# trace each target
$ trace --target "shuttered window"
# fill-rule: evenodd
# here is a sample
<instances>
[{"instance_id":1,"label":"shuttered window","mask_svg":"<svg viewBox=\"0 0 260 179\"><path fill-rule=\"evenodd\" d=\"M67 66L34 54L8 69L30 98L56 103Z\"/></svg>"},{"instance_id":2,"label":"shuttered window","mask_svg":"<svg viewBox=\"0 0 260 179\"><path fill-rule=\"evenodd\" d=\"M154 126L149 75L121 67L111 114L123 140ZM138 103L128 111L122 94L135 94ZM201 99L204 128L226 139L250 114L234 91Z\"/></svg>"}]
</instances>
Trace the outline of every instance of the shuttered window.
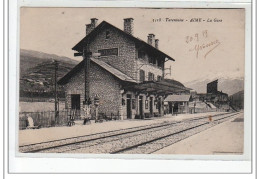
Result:
<instances>
[{"instance_id":1,"label":"shuttered window","mask_svg":"<svg viewBox=\"0 0 260 179\"><path fill-rule=\"evenodd\" d=\"M145 80L145 72L142 70L140 70L140 82L146 81Z\"/></svg>"}]
</instances>

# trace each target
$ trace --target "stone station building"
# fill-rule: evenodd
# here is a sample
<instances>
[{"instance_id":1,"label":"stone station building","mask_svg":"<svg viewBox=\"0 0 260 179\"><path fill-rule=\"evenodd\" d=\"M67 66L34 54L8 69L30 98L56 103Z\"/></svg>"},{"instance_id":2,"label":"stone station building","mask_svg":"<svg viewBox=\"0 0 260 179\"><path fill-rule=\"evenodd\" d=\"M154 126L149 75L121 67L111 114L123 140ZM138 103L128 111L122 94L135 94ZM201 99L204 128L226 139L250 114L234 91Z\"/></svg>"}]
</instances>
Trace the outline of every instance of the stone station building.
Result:
<instances>
[{"instance_id":1,"label":"stone station building","mask_svg":"<svg viewBox=\"0 0 260 179\"><path fill-rule=\"evenodd\" d=\"M97 25L97 19L93 18L90 24L86 25L86 36L78 43L72 49L80 53L84 52L88 48L88 52L101 54L97 57L90 56L89 60L88 77L85 76L86 64L86 59L84 59L62 78L57 83L64 86L66 98L66 108L71 109L82 110L84 100L90 98L93 102L94 96L100 97L99 112L108 116L115 115L120 119L146 118L156 116L162 116L164 112L163 102L167 95L178 93L188 90L184 86L180 86L178 82L173 80L164 80L165 72L165 62L169 60L175 61L174 59L158 49L159 45L159 40L155 38L155 34L148 34L147 43L133 36L134 19L130 18L124 19L124 31L104 21ZM86 93L86 83L88 88L88 93ZM91 107L93 109L94 105L92 101ZM94 112L92 111L92 116Z\"/></svg>"}]
</instances>

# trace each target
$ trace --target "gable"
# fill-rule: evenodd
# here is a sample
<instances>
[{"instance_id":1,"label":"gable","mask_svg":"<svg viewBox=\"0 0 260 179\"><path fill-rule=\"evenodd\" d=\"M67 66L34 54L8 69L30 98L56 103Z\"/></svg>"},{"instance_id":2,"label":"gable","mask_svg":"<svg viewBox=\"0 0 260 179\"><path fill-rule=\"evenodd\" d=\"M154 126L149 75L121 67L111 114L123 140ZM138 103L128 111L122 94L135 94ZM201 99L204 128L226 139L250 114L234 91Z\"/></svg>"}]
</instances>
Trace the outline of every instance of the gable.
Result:
<instances>
[{"instance_id":1,"label":"gable","mask_svg":"<svg viewBox=\"0 0 260 179\"><path fill-rule=\"evenodd\" d=\"M107 28L111 28L115 30L120 34L121 34L132 41L138 46L142 46L143 47L149 51L153 51L153 52L170 60L175 61L174 59L163 52L152 46L140 39L133 36L134 35L129 34L118 28L112 25L105 21L104 21L98 25L91 33L86 36L78 43L71 49L80 52L82 52L84 46L89 43L103 30Z\"/></svg>"},{"instance_id":2,"label":"gable","mask_svg":"<svg viewBox=\"0 0 260 179\"><path fill-rule=\"evenodd\" d=\"M106 63L97 59L91 58L91 64L93 64L93 63L99 66L104 70L111 74L111 75L116 77L118 79L124 81L136 83L136 81L130 77ZM84 60L82 60L79 64L74 67L74 68L58 81L59 86L60 85L63 85L69 82L69 80L75 76L79 73L85 73L81 70L84 69Z\"/></svg>"}]
</instances>

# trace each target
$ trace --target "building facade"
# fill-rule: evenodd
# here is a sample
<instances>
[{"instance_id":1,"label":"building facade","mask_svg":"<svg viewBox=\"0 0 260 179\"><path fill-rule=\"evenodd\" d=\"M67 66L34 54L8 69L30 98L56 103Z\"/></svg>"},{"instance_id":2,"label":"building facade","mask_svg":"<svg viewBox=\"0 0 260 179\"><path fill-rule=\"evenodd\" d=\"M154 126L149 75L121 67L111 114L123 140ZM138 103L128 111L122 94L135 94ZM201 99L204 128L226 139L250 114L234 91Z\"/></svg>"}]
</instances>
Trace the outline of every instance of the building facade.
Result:
<instances>
[{"instance_id":1,"label":"building facade","mask_svg":"<svg viewBox=\"0 0 260 179\"><path fill-rule=\"evenodd\" d=\"M229 103L228 94L221 92L223 91L218 91L218 79L207 84L207 93L201 93L197 94L199 101L208 102L214 104L217 108L222 109L229 110Z\"/></svg>"},{"instance_id":2,"label":"building facade","mask_svg":"<svg viewBox=\"0 0 260 179\"><path fill-rule=\"evenodd\" d=\"M134 19L130 18L124 19L124 30L121 30L105 21L97 25L97 19L93 18L90 24L86 25L86 36L78 43L72 49L79 53L83 53L83 60L67 74L59 80L58 84L65 86L66 104L66 108L71 109L82 110L84 101L89 98L93 101L95 96L100 97L99 112L109 116L114 115L121 119L127 119L140 118L156 116L164 115L163 102L166 96L177 92L186 91L185 87L174 84L164 81L164 67L167 60L175 60L158 49L159 45L159 40L155 38L155 34L148 34L147 43L133 36ZM84 52L89 52L99 54L98 58L90 55L89 59L84 58ZM88 70L86 78L86 60L90 61ZM92 115L94 115L94 106L92 102L91 107ZM86 94L86 84L88 91Z\"/></svg>"}]
</instances>

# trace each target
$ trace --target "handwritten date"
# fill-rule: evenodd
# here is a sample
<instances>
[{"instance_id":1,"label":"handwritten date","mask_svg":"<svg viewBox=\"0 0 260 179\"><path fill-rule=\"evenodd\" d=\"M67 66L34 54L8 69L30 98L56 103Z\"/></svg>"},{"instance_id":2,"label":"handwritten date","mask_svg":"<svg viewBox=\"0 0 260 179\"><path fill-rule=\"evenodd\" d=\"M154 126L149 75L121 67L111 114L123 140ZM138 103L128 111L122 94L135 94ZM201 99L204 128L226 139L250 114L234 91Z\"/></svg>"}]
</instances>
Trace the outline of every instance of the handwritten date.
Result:
<instances>
[{"instance_id":1,"label":"handwritten date","mask_svg":"<svg viewBox=\"0 0 260 179\"><path fill-rule=\"evenodd\" d=\"M201 38L207 38L208 36L208 31L207 30L203 30L205 31L201 31L203 32L199 34L200 33L195 33L195 34L190 36L186 36L186 43L191 43L193 41L197 41L197 43L200 39Z\"/></svg>"}]
</instances>

